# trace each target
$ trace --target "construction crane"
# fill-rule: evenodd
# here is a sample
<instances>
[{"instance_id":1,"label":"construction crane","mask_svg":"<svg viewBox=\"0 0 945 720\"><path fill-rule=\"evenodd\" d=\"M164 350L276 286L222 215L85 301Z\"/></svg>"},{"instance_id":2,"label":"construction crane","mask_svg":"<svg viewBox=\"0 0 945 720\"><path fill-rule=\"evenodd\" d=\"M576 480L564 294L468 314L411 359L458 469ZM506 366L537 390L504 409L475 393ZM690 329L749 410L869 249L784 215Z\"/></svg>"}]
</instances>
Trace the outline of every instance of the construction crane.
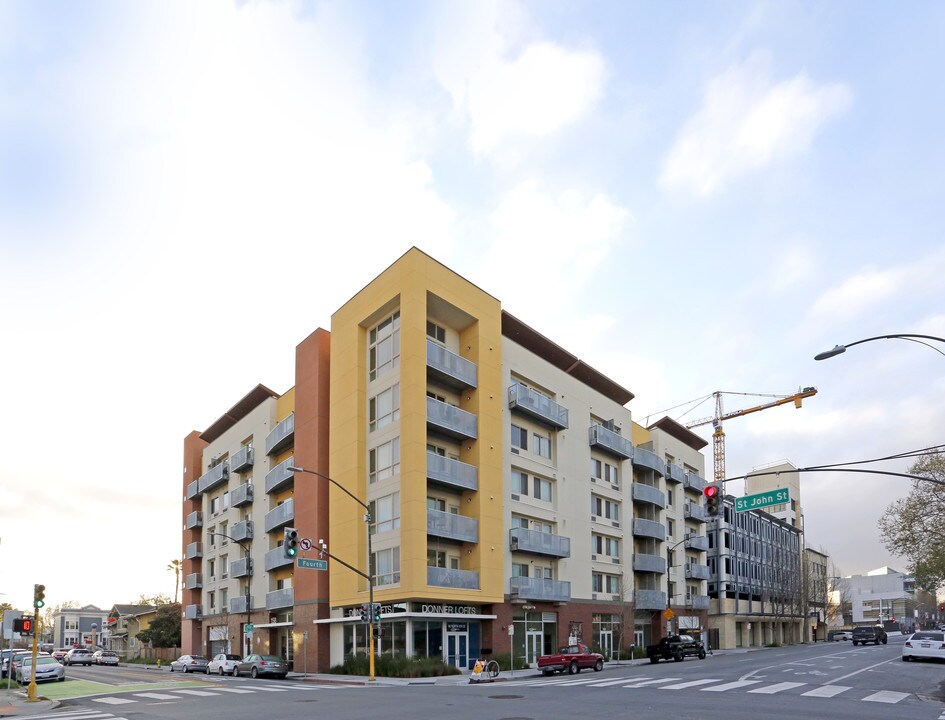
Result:
<instances>
[{"instance_id":1,"label":"construction crane","mask_svg":"<svg viewBox=\"0 0 945 720\"><path fill-rule=\"evenodd\" d=\"M740 393L717 391L711 394L715 399L715 412L714 416L685 424L685 427L690 429L707 424L712 422L714 428L713 439L714 482L723 483L726 477L725 464L725 436L722 421L793 402L796 408L801 408L803 399L815 395L818 390L814 387L805 387L790 395L776 395L749 393ZM777 398L770 402L740 410L727 413L723 412L722 394L768 397Z\"/></svg>"}]
</instances>

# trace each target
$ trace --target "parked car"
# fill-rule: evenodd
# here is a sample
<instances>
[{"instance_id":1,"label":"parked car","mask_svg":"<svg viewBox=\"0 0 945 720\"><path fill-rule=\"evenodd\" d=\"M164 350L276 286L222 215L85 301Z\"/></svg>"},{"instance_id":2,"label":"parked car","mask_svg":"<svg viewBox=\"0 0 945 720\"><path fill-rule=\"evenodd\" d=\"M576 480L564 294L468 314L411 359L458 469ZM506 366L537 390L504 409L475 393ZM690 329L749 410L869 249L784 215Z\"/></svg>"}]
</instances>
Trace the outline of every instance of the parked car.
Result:
<instances>
[{"instance_id":1,"label":"parked car","mask_svg":"<svg viewBox=\"0 0 945 720\"><path fill-rule=\"evenodd\" d=\"M702 641L688 635L671 635L663 638L656 644L646 646L646 653L651 663L657 663L661 660L673 660L677 662L682 662L685 656L695 656L703 660L706 656L706 652Z\"/></svg>"},{"instance_id":2,"label":"parked car","mask_svg":"<svg viewBox=\"0 0 945 720\"><path fill-rule=\"evenodd\" d=\"M36 657L36 673L35 678L37 683L44 681L51 680L64 681L65 677L65 671L63 665L58 662L55 658L47 654ZM22 658L22 659L16 670L16 680L21 684L26 684L30 682L33 674L32 658L31 654Z\"/></svg>"},{"instance_id":3,"label":"parked car","mask_svg":"<svg viewBox=\"0 0 945 720\"><path fill-rule=\"evenodd\" d=\"M852 640L852 631L844 630L838 630L836 631L831 631L829 635L829 640L834 641L845 641Z\"/></svg>"},{"instance_id":4,"label":"parked car","mask_svg":"<svg viewBox=\"0 0 945 720\"><path fill-rule=\"evenodd\" d=\"M209 662L206 657L199 655L182 655L179 659L170 662L170 672L180 671L184 673L195 672L201 672L207 674Z\"/></svg>"},{"instance_id":5,"label":"parked car","mask_svg":"<svg viewBox=\"0 0 945 720\"><path fill-rule=\"evenodd\" d=\"M221 653L214 656L208 666L208 673L216 673L220 675L230 674L236 677L236 667L242 660L241 656L233 654L225 654Z\"/></svg>"},{"instance_id":6,"label":"parked car","mask_svg":"<svg viewBox=\"0 0 945 720\"><path fill-rule=\"evenodd\" d=\"M920 658L933 658L945 661L945 631L918 631L907 638L902 649L902 661L908 661Z\"/></svg>"},{"instance_id":7,"label":"parked car","mask_svg":"<svg viewBox=\"0 0 945 720\"><path fill-rule=\"evenodd\" d=\"M14 678L15 680L17 671L24 658L32 657L31 651L22 650L18 650L13 652L10 659L10 666L8 670L9 677Z\"/></svg>"},{"instance_id":8,"label":"parked car","mask_svg":"<svg viewBox=\"0 0 945 720\"><path fill-rule=\"evenodd\" d=\"M113 651L105 650L99 650L92 654L96 665L113 665L117 666L119 663L119 655Z\"/></svg>"},{"instance_id":9,"label":"parked car","mask_svg":"<svg viewBox=\"0 0 945 720\"><path fill-rule=\"evenodd\" d=\"M254 678L261 676L274 676L284 680L288 672L288 665L283 659L277 656L271 655L250 654L243 659L236 667L236 676L247 674Z\"/></svg>"},{"instance_id":10,"label":"parked car","mask_svg":"<svg viewBox=\"0 0 945 720\"><path fill-rule=\"evenodd\" d=\"M27 651L7 648L0 651L0 668L3 668L0 672L0 677L6 677L10 671L10 661L12 656L18 653L24 653Z\"/></svg>"},{"instance_id":11,"label":"parked car","mask_svg":"<svg viewBox=\"0 0 945 720\"><path fill-rule=\"evenodd\" d=\"M60 649L52 651L52 656L60 663L64 664L65 657L69 649Z\"/></svg>"},{"instance_id":12,"label":"parked car","mask_svg":"<svg viewBox=\"0 0 945 720\"><path fill-rule=\"evenodd\" d=\"M554 654L540 656L537 661L538 669L545 675L550 675L556 672L567 672L571 674L577 674L582 669L592 668L596 671L601 671L603 667L603 655L593 652L586 646L581 643L562 647Z\"/></svg>"},{"instance_id":13,"label":"parked car","mask_svg":"<svg viewBox=\"0 0 945 720\"><path fill-rule=\"evenodd\" d=\"M854 646L871 642L877 645L881 643L887 645L887 634L883 628L879 625L864 626L855 627L852 632L852 643Z\"/></svg>"},{"instance_id":14,"label":"parked car","mask_svg":"<svg viewBox=\"0 0 945 720\"><path fill-rule=\"evenodd\" d=\"M92 653L88 649L82 648L73 648L66 653L64 661L66 666L77 665L82 665L91 666L94 662Z\"/></svg>"}]
</instances>

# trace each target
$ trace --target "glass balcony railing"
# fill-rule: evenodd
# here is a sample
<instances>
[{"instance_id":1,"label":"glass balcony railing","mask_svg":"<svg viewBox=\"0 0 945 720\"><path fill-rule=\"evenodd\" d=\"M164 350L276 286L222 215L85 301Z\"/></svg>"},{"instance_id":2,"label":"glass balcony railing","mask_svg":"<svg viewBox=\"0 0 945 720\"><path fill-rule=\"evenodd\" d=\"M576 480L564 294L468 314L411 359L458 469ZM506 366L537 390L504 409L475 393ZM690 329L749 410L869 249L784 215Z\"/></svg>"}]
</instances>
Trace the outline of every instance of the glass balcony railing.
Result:
<instances>
[{"instance_id":1,"label":"glass balcony railing","mask_svg":"<svg viewBox=\"0 0 945 720\"><path fill-rule=\"evenodd\" d=\"M569 602L571 598L570 582L543 578L532 578L519 576L510 578L510 592L513 597L524 600L546 601L553 602Z\"/></svg>"},{"instance_id":2,"label":"glass balcony railing","mask_svg":"<svg viewBox=\"0 0 945 720\"><path fill-rule=\"evenodd\" d=\"M202 618L202 609L200 604L194 604L185 606L185 610L184 615L185 619L190 620L194 620Z\"/></svg>"},{"instance_id":3,"label":"glass balcony railing","mask_svg":"<svg viewBox=\"0 0 945 720\"><path fill-rule=\"evenodd\" d=\"M563 536L545 532L521 528L513 528L509 530L510 544L510 550L562 558L570 557L570 538Z\"/></svg>"},{"instance_id":4,"label":"glass balcony railing","mask_svg":"<svg viewBox=\"0 0 945 720\"><path fill-rule=\"evenodd\" d=\"M266 572L270 572L280 567L291 566L294 562L292 558L287 558L282 547L280 546L266 552L264 559L264 565Z\"/></svg>"},{"instance_id":5,"label":"glass balcony railing","mask_svg":"<svg viewBox=\"0 0 945 720\"><path fill-rule=\"evenodd\" d=\"M652 470L661 475L665 475L665 461L658 456L655 452L639 447L634 447L633 463L635 468L644 468Z\"/></svg>"},{"instance_id":6,"label":"glass balcony railing","mask_svg":"<svg viewBox=\"0 0 945 720\"><path fill-rule=\"evenodd\" d=\"M188 484L186 492L186 499L190 500L196 498L200 494L199 489L199 480L195 480Z\"/></svg>"},{"instance_id":7,"label":"glass balcony railing","mask_svg":"<svg viewBox=\"0 0 945 720\"><path fill-rule=\"evenodd\" d=\"M431 340L427 340L426 360L428 371L441 382L446 385L458 389L477 388L477 366L472 362L450 351Z\"/></svg>"},{"instance_id":8,"label":"glass balcony railing","mask_svg":"<svg viewBox=\"0 0 945 720\"><path fill-rule=\"evenodd\" d=\"M664 610L667 606L667 596L665 592L654 590L648 590L642 589L634 591L634 604L636 610Z\"/></svg>"},{"instance_id":9,"label":"glass balcony railing","mask_svg":"<svg viewBox=\"0 0 945 720\"><path fill-rule=\"evenodd\" d=\"M294 440L294 413L292 413L282 421L267 435L266 442L266 454L271 455L280 452L290 446Z\"/></svg>"},{"instance_id":10,"label":"glass balcony railing","mask_svg":"<svg viewBox=\"0 0 945 720\"><path fill-rule=\"evenodd\" d=\"M650 520L635 518L632 523L632 531L634 536L654 538L658 540L665 540L666 534L666 527L661 523Z\"/></svg>"},{"instance_id":11,"label":"glass balcony railing","mask_svg":"<svg viewBox=\"0 0 945 720\"><path fill-rule=\"evenodd\" d=\"M427 479L455 489L474 491L478 489L478 470L476 466L467 464L451 458L428 452L427 457Z\"/></svg>"},{"instance_id":12,"label":"glass balcony railing","mask_svg":"<svg viewBox=\"0 0 945 720\"><path fill-rule=\"evenodd\" d=\"M427 425L437 432L455 439L476 439L478 435L477 430L477 416L447 403L427 397Z\"/></svg>"},{"instance_id":13,"label":"glass balcony railing","mask_svg":"<svg viewBox=\"0 0 945 720\"><path fill-rule=\"evenodd\" d=\"M254 498L254 487L252 483L244 483L231 492L231 498L230 502L232 507L238 507L252 503Z\"/></svg>"},{"instance_id":14,"label":"glass balcony railing","mask_svg":"<svg viewBox=\"0 0 945 720\"><path fill-rule=\"evenodd\" d=\"M247 577L252 576L252 561L249 557L230 562L230 573L234 578Z\"/></svg>"},{"instance_id":15,"label":"glass balcony railing","mask_svg":"<svg viewBox=\"0 0 945 720\"><path fill-rule=\"evenodd\" d=\"M287 525L294 520L294 502L291 498L271 510L265 515L264 524L265 532L268 533L281 528Z\"/></svg>"},{"instance_id":16,"label":"glass balcony railing","mask_svg":"<svg viewBox=\"0 0 945 720\"><path fill-rule=\"evenodd\" d=\"M475 590L479 590L479 572L467 570L432 567L427 567L427 582L429 586L445 587L457 589Z\"/></svg>"},{"instance_id":17,"label":"glass balcony railing","mask_svg":"<svg viewBox=\"0 0 945 720\"><path fill-rule=\"evenodd\" d=\"M684 509L685 518L698 522L707 522L708 517L705 510L702 506L695 503L687 502Z\"/></svg>"},{"instance_id":18,"label":"glass balcony railing","mask_svg":"<svg viewBox=\"0 0 945 720\"><path fill-rule=\"evenodd\" d=\"M569 412L566 408L538 392L519 383L515 383L510 386L508 391L509 407L556 429L567 429L569 425Z\"/></svg>"},{"instance_id":19,"label":"glass balcony railing","mask_svg":"<svg viewBox=\"0 0 945 720\"><path fill-rule=\"evenodd\" d=\"M589 445L594 448L610 454L622 459L631 459L633 456L633 446L630 440L607 428L599 424L594 424L589 429Z\"/></svg>"},{"instance_id":20,"label":"glass balcony railing","mask_svg":"<svg viewBox=\"0 0 945 720\"><path fill-rule=\"evenodd\" d=\"M710 571L708 566L694 563L691 563L686 565L685 575L687 579L698 580L709 580Z\"/></svg>"},{"instance_id":21,"label":"glass balcony railing","mask_svg":"<svg viewBox=\"0 0 945 720\"><path fill-rule=\"evenodd\" d=\"M232 472L241 472L252 467L254 460L254 455L252 446L246 445L239 450L229 459L229 465Z\"/></svg>"},{"instance_id":22,"label":"glass balcony railing","mask_svg":"<svg viewBox=\"0 0 945 720\"><path fill-rule=\"evenodd\" d=\"M439 537L465 542L478 543L478 523L476 519L452 513L431 509L427 509L427 534Z\"/></svg>"},{"instance_id":23,"label":"glass balcony railing","mask_svg":"<svg viewBox=\"0 0 945 720\"><path fill-rule=\"evenodd\" d=\"M245 613L247 612L248 608L251 609L252 599L252 595L248 598L244 595L233 597L230 598L230 612L234 614Z\"/></svg>"},{"instance_id":24,"label":"glass balcony railing","mask_svg":"<svg viewBox=\"0 0 945 720\"><path fill-rule=\"evenodd\" d=\"M265 493L271 493L288 486L292 481L295 474L287 469L293 465L294 457L293 455L271 469L266 475L265 480Z\"/></svg>"},{"instance_id":25,"label":"glass balcony railing","mask_svg":"<svg viewBox=\"0 0 945 720\"><path fill-rule=\"evenodd\" d=\"M199 478L199 492L203 493L227 481L228 479L228 464L224 461L210 469Z\"/></svg>"},{"instance_id":26,"label":"glass balcony railing","mask_svg":"<svg viewBox=\"0 0 945 720\"><path fill-rule=\"evenodd\" d=\"M666 574L667 563L666 559L659 556L641 553L634 553L633 560L633 572Z\"/></svg>"},{"instance_id":27,"label":"glass balcony railing","mask_svg":"<svg viewBox=\"0 0 945 720\"><path fill-rule=\"evenodd\" d=\"M192 573L185 576L185 589L199 589L203 587L202 582L202 575L199 573Z\"/></svg>"},{"instance_id":28,"label":"glass balcony railing","mask_svg":"<svg viewBox=\"0 0 945 720\"><path fill-rule=\"evenodd\" d=\"M705 479L702 478L696 474L687 472L684 481L684 488L697 493L702 494L707 484Z\"/></svg>"},{"instance_id":29,"label":"glass balcony railing","mask_svg":"<svg viewBox=\"0 0 945 720\"><path fill-rule=\"evenodd\" d=\"M230 534L233 540L238 542L253 539L253 523L251 520L247 520L236 523L231 526Z\"/></svg>"},{"instance_id":30,"label":"glass balcony railing","mask_svg":"<svg viewBox=\"0 0 945 720\"><path fill-rule=\"evenodd\" d=\"M286 608L294 606L294 588L285 588L266 593L266 610L272 610Z\"/></svg>"},{"instance_id":31,"label":"glass balcony railing","mask_svg":"<svg viewBox=\"0 0 945 720\"><path fill-rule=\"evenodd\" d=\"M667 462L665 466L666 468L665 477L668 482L680 483L684 482L686 473L682 467L674 463Z\"/></svg>"},{"instance_id":32,"label":"glass balcony railing","mask_svg":"<svg viewBox=\"0 0 945 720\"><path fill-rule=\"evenodd\" d=\"M187 545L185 552L185 559L191 559L202 558L203 554L203 544L199 542L195 542Z\"/></svg>"},{"instance_id":33,"label":"glass balcony railing","mask_svg":"<svg viewBox=\"0 0 945 720\"><path fill-rule=\"evenodd\" d=\"M185 525L186 529L192 529L202 527L202 511L196 511L188 514L187 516Z\"/></svg>"},{"instance_id":34,"label":"glass balcony railing","mask_svg":"<svg viewBox=\"0 0 945 720\"><path fill-rule=\"evenodd\" d=\"M706 536L697 535L688 537L685 541L685 548L700 551L708 551L709 547L709 541Z\"/></svg>"},{"instance_id":35,"label":"glass balcony railing","mask_svg":"<svg viewBox=\"0 0 945 720\"><path fill-rule=\"evenodd\" d=\"M633 501L639 503L651 504L663 509L666 505L666 495L658 488L635 482L631 484L631 496Z\"/></svg>"}]
</instances>

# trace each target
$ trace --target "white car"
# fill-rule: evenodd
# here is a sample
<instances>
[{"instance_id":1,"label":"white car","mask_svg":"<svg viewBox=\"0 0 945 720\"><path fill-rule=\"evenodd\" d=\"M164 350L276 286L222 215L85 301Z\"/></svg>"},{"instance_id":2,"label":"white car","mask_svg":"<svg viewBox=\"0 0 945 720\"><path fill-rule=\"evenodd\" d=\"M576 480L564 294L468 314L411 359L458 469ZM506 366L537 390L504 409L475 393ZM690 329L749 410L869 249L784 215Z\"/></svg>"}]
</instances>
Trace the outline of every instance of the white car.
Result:
<instances>
[{"instance_id":1,"label":"white car","mask_svg":"<svg viewBox=\"0 0 945 720\"><path fill-rule=\"evenodd\" d=\"M36 657L36 682L40 682L48 680L65 681L65 675L64 667L53 657L47 655ZM17 681L21 684L26 684L30 682L32 675L32 656L27 656L22 660L15 673Z\"/></svg>"},{"instance_id":2,"label":"white car","mask_svg":"<svg viewBox=\"0 0 945 720\"><path fill-rule=\"evenodd\" d=\"M236 667L242 660L241 656L234 654L225 654L221 653L214 656L208 666L207 674L216 673L222 676L227 674L236 676Z\"/></svg>"},{"instance_id":3,"label":"white car","mask_svg":"<svg viewBox=\"0 0 945 720\"><path fill-rule=\"evenodd\" d=\"M911 635L905 642L902 649L902 660L907 661L919 658L936 658L945 661L945 631L920 631Z\"/></svg>"}]
</instances>

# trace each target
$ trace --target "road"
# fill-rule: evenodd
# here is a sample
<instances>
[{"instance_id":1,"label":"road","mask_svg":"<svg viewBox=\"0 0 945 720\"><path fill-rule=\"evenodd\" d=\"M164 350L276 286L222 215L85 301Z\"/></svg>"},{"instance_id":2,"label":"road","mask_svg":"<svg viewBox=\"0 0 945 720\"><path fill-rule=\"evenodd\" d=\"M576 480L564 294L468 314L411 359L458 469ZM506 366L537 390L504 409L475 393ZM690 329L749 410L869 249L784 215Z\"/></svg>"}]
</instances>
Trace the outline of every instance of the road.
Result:
<instances>
[{"instance_id":1,"label":"road","mask_svg":"<svg viewBox=\"0 0 945 720\"><path fill-rule=\"evenodd\" d=\"M65 700L61 708L33 720L179 720L197 715L203 720L294 720L305 718L409 720L444 718L451 720L572 720L576 718L656 718L666 720L945 720L945 664L930 662L901 663L901 639L891 638L888 646L853 647L845 642L716 654L702 661L692 658L679 663L609 666L602 672L584 671L577 675L545 678L529 670L491 684L469 685L466 676L440 679L435 684L399 686L383 685L352 687L303 681L170 675L131 668L116 669L138 681L144 676L158 681L158 687ZM93 675L100 680L116 668L71 669L70 677Z\"/></svg>"}]
</instances>

